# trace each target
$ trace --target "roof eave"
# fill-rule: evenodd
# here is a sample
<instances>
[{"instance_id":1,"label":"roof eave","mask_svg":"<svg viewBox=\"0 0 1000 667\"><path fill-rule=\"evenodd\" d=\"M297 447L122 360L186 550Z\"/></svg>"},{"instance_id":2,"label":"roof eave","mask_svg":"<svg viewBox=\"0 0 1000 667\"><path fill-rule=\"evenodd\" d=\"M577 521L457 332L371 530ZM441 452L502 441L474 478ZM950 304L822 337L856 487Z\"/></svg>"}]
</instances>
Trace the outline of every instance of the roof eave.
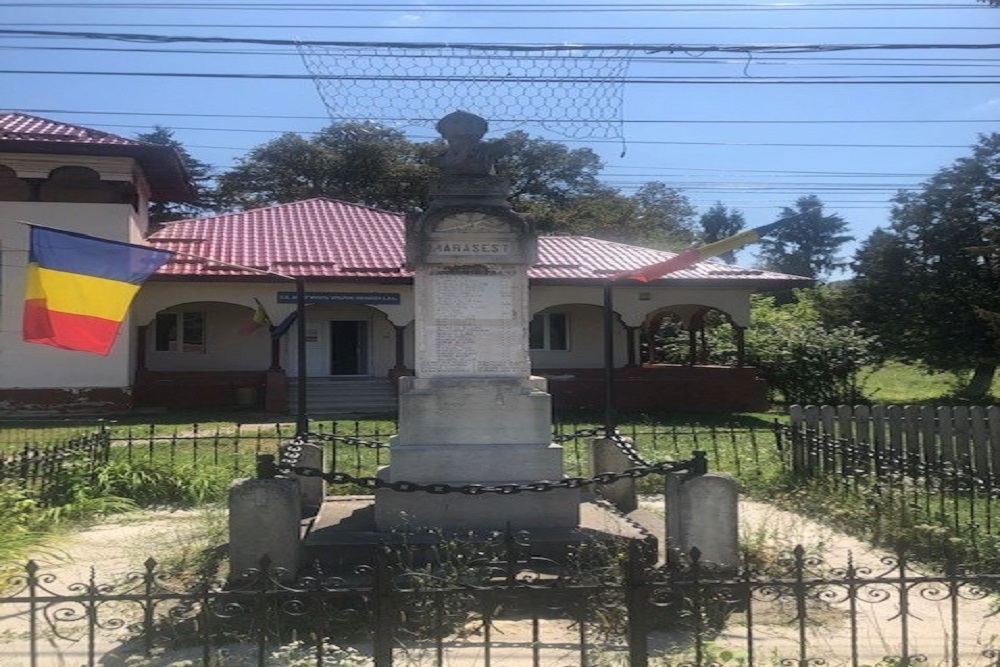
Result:
<instances>
[{"instance_id":1,"label":"roof eave","mask_svg":"<svg viewBox=\"0 0 1000 667\"><path fill-rule=\"evenodd\" d=\"M152 201L194 202L197 198L190 176L178 152L171 146L152 144L127 145L123 144L95 144L53 141L26 141L14 139L0 139L0 153L5 152L121 157L129 157L135 159L144 171L151 188L151 197Z\"/></svg>"}]
</instances>

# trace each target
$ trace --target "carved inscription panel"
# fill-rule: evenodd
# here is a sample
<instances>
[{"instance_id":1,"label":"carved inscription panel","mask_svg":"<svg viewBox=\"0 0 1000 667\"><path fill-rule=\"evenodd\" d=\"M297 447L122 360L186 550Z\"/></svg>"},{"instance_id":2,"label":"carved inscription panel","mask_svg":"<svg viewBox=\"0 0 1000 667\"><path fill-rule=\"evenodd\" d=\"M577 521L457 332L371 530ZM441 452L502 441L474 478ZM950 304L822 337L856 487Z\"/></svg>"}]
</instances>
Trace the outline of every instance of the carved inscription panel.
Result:
<instances>
[{"instance_id":1,"label":"carved inscription panel","mask_svg":"<svg viewBox=\"0 0 1000 667\"><path fill-rule=\"evenodd\" d=\"M525 272L507 269L485 269L478 273L453 273L434 271L421 271L424 275L417 277L423 287L417 299L417 375L425 377L442 376L528 376L530 369L527 348L525 315L527 308L527 289Z\"/></svg>"}]
</instances>

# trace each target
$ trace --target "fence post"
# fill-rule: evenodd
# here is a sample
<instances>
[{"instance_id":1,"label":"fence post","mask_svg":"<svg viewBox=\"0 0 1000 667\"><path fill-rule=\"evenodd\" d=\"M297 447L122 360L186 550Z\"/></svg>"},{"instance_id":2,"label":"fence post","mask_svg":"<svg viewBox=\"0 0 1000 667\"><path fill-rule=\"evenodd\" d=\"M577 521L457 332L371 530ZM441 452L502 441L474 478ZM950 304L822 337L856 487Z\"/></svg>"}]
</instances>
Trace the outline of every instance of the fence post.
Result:
<instances>
[{"instance_id":1,"label":"fence post","mask_svg":"<svg viewBox=\"0 0 1000 667\"><path fill-rule=\"evenodd\" d=\"M388 546L376 550L374 578L373 577L372 604L374 611L373 647L374 667L391 667L393 660L393 638L396 621L395 614L395 600L392 579L392 570L386 550Z\"/></svg>"},{"instance_id":2,"label":"fence post","mask_svg":"<svg viewBox=\"0 0 1000 667\"><path fill-rule=\"evenodd\" d=\"M625 576L625 602L628 620L627 633L627 641L629 656L629 667L648 667L649 596L650 592L646 577L646 545L638 540L629 540Z\"/></svg>"}]
</instances>

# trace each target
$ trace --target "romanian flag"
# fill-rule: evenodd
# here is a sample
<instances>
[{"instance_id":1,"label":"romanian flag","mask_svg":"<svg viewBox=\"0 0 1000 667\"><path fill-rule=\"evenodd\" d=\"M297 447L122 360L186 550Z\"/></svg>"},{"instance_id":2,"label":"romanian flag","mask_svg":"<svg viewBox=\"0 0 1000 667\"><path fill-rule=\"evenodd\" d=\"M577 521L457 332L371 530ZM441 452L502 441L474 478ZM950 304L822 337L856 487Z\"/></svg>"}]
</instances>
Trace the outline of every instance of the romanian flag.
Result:
<instances>
[{"instance_id":1,"label":"romanian flag","mask_svg":"<svg viewBox=\"0 0 1000 667\"><path fill-rule=\"evenodd\" d=\"M256 308L251 319L242 326L240 330L240 334L249 334L265 326L272 327L271 321L264 307L259 300L255 298Z\"/></svg>"},{"instance_id":2,"label":"romanian flag","mask_svg":"<svg viewBox=\"0 0 1000 667\"><path fill-rule=\"evenodd\" d=\"M110 352L133 298L147 278L172 257L172 252L148 247L101 239L81 234L31 226L23 322L23 340L70 350L83 351L106 356Z\"/></svg>"},{"instance_id":3,"label":"romanian flag","mask_svg":"<svg viewBox=\"0 0 1000 667\"><path fill-rule=\"evenodd\" d=\"M668 260L637 269L619 273L611 276L610 280L624 280L629 279L644 282L648 282L672 272L684 269L698 262L756 242L777 228L795 218L784 218L775 222L744 231L720 240L684 251Z\"/></svg>"}]
</instances>

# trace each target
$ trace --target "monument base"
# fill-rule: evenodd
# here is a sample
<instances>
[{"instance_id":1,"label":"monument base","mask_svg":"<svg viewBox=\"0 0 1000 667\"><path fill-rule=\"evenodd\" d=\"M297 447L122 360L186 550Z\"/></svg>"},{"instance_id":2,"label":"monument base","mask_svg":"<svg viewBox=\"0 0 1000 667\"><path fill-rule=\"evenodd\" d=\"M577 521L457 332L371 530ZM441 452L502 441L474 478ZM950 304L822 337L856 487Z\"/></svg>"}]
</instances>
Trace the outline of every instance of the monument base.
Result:
<instances>
[{"instance_id":1,"label":"monument base","mask_svg":"<svg viewBox=\"0 0 1000 667\"><path fill-rule=\"evenodd\" d=\"M375 551L387 545L408 545L417 550L452 540L470 544L491 541L488 531L463 528L459 530L441 529L433 531L381 530L375 526L375 500L370 496L331 496L326 499L320 514L306 526L303 544L303 571L319 571L327 575L348 576L358 565L370 565L375 559ZM638 520L618 514L604 504L585 499L579 505L579 523L571 528L537 528L522 536L527 545L525 550L532 555L551 558L563 563L583 545L604 542L618 543L622 540L636 540L651 545L650 566L662 561L662 556L658 557L657 545L662 544L662 517L653 517L647 514ZM427 549L428 560L433 560L435 551ZM538 494L532 494L528 499L536 498Z\"/></svg>"},{"instance_id":2,"label":"monument base","mask_svg":"<svg viewBox=\"0 0 1000 667\"><path fill-rule=\"evenodd\" d=\"M544 378L409 377L400 379L400 428L391 445L391 465L380 470L379 476L388 482L443 483L453 486L515 484L561 480L564 476L563 448L551 443L551 401ZM426 492L405 493L382 488L376 493L375 522L379 530L440 529L502 529L509 526L518 530L578 527L581 491L568 489L514 494L467 495L459 493L433 494Z\"/></svg>"}]
</instances>

